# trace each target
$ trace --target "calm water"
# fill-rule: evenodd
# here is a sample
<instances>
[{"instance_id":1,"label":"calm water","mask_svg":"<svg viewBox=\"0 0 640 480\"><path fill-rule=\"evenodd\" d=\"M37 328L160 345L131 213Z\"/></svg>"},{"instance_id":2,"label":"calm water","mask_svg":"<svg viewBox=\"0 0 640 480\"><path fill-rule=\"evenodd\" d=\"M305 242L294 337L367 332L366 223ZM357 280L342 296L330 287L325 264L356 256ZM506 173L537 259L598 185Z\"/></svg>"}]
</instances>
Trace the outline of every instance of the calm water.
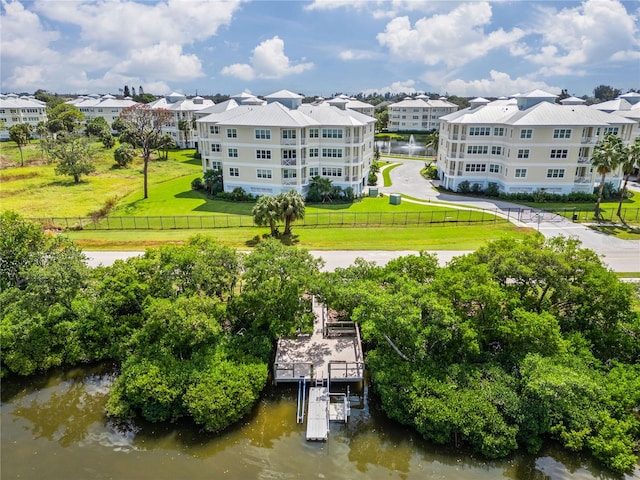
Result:
<instances>
[{"instance_id":1,"label":"calm water","mask_svg":"<svg viewBox=\"0 0 640 480\"><path fill-rule=\"evenodd\" d=\"M25 381L4 380L2 386L1 479L191 479L432 479L605 479L640 478L640 467L633 476L615 476L601 470L590 460L576 456L571 457L551 447L537 457L523 455L499 462L488 462L463 452L433 446L421 440L419 436L385 419L368 397L366 389L352 399L355 404L349 424L332 424L329 442L312 444L304 439L305 427L295 423L295 390L284 388L269 391L250 416L241 424L218 436L202 434L192 424L161 426L141 423L119 426L105 420L103 411L108 391L115 377L105 367L57 371Z\"/></svg>"}]
</instances>

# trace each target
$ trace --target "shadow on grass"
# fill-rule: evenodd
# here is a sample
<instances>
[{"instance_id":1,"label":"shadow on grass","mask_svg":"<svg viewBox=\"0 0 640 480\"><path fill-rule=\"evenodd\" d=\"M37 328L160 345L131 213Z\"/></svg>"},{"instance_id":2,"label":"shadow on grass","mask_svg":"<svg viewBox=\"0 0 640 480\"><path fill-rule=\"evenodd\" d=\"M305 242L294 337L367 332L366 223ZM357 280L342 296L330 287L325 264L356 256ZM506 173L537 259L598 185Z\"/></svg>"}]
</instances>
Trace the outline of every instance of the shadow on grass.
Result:
<instances>
[{"instance_id":1,"label":"shadow on grass","mask_svg":"<svg viewBox=\"0 0 640 480\"><path fill-rule=\"evenodd\" d=\"M640 240L640 227L627 226L619 225L593 225L589 227L596 231L619 238L624 239L633 239Z\"/></svg>"},{"instance_id":2,"label":"shadow on grass","mask_svg":"<svg viewBox=\"0 0 640 480\"><path fill-rule=\"evenodd\" d=\"M288 235L280 235L276 237L284 245L289 246L298 245L299 241L298 235L292 234ZM251 239L246 241L245 244L248 247L255 247L264 241L272 237L270 233L265 233L261 235L256 235Z\"/></svg>"}]
</instances>

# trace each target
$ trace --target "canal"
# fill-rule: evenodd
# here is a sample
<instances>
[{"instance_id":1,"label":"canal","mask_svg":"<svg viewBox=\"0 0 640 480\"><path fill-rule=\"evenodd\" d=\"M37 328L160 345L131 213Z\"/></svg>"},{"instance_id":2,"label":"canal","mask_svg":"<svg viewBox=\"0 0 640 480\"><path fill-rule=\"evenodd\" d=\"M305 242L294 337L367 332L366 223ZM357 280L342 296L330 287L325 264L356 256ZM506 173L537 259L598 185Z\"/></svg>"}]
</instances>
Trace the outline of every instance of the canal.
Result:
<instances>
[{"instance_id":1,"label":"canal","mask_svg":"<svg viewBox=\"0 0 640 480\"><path fill-rule=\"evenodd\" d=\"M1 414L2 425L0 471L2 479L155 479L347 479L351 480L412 479L482 480L487 479L640 479L640 467L632 475L618 476L603 470L588 457L568 453L549 445L537 456L521 454L502 461L487 461L468 452L435 446L424 441L412 431L386 419L366 389L351 397L354 404L349 424L332 424L328 443L305 442L305 425L296 424L296 389L292 388L269 389L249 417L239 424L219 435L203 434L192 424L158 425L137 422L118 426L104 417L104 406L115 375L106 365L54 371L27 379L8 378L2 381Z\"/></svg>"}]
</instances>

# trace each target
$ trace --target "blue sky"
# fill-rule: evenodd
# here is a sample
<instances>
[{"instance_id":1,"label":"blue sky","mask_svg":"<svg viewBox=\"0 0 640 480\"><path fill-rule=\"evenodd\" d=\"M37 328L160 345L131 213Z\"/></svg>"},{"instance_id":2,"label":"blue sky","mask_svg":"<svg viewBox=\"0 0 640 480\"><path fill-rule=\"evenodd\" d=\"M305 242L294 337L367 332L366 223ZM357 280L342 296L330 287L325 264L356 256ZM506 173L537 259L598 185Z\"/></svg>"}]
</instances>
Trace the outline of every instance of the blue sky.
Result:
<instances>
[{"instance_id":1,"label":"blue sky","mask_svg":"<svg viewBox=\"0 0 640 480\"><path fill-rule=\"evenodd\" d=\"M1 29L0 88L2 92L33 92L39 88L60 93L118 93L123 86L144 87L145 92L159 94L177 91L187 94L235 94L246 90L261 96L283 88L310 96L365 92L430 92L462 96L500 96L541 88L558 94L563 87L576 96L589 95L602 83L625 91L640 88L640 1L601 0L567 1L473 1L467 2L420 0L210 1L188 0L141 1L127 0L0 0Z\"/></svg>"}]
</instances>

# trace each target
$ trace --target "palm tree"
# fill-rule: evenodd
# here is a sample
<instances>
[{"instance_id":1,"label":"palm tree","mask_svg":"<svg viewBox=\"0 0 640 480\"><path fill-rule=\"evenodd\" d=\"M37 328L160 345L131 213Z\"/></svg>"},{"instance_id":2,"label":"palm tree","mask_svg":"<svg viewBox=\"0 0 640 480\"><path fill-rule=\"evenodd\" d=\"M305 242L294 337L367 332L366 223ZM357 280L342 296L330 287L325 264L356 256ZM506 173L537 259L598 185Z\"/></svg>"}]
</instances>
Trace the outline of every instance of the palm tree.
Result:
<instances>
[{"instance_id":1,"label":"palm tree","mask_svg":"<svg viewBox=\"0 0 640 480\"><path fill-rule=\"evenodd\" d=\"M622 172L624 176L624 181L623 186L620 191L620 199L617 212L617 216L624 222L621 215L622 205L626 191L629 178L636 168L640 168L640 137L637 137L634 143L624 148L624 154L622 160L621 159Z\"/></svg>"},{"instance_id":2,"label":"palm tree","mask_svg":"<svg viewBox=\"0 0 640 480\"><path fill-rule=\"evenodd\" d=\"M183 132L185 140L185 148L189 148L189 135L191 128L191 122L184 118L179 120L178 125L178 129Z\"/></svg>"},{"instance_id":3,"label":"palm tree","mask_svg":"<svg viewBox=\"0 0 640 480\"><path fill-rule=\"evenodd\" d=\"M310 186L310 190L314 190L318 192L318 193L322 199L322 203L325 203L326 199L331 200L330 196L332 191L332 182L330 178L324 177L316 176L311 179Z\"/></svg>"},{"instance_id":4,"label":"palm tree","mask_svg":"<svg viewBox=\"0 0 640 480\"><path fill-rule=\"evenodd\" d=\"M262 226L269 225L271 232L271 236L277 236L277 229L276 224L281 218L280 214L279 203L275 197L269 195L265 195L258 198L258 199L252 210L252 214L254 218L254 221L257 225Z\"/></svg>"},{"instance_id":5,"label":"palm tree","mask_svg":"<svg viewBox=\"0 0 640 480\"><path fill-rule=\"evenodd\" d=\"M305 214L305 203L303 198L297 191L292 190L288 192L280 194L276 197L279 205L280 218L285 222L285 226L284 235L291 235L291 225L295 220L304 218Z\"/></svg>"},{"instance_id":6,"label":"palm tree","mask_svg":"<svg viewBox=\"0 0 640 480\"><path fill-rule=\"evenodd\" d=\"M612 172L618 167L622 160L624 147L621 138L614 134L607 134L604 139L599 142L595 147L591 160L593 166L601 177L595 209L595 218L601 217L601 211L600 207L605 181L606 175Z\"/></svg>"},{"instance_id":7,"label":"palm tree","mask_svg":"<svg viewBox=\"0 0 640 480\"><path fill-rule=\"evenodd\" d=\"M45 121L39 121L35 128L35 131L38 136L41 149L41 156L44 160L45 146L47 137L49 133L49 130Z\"/></svg>"},{"instance_id":8,"label":"palm tree","mask_svg":"<svg viewBox=\"0 0 640 480\"><path fill-rule=\"evenodd\" d=\"M426 140L426 146L425 144L426 149L432 148L434 152L434 156L437 156L438 152L439 142L439 132L440 131L436 130L427 135Z\"/></svg>"}]
</instances>

